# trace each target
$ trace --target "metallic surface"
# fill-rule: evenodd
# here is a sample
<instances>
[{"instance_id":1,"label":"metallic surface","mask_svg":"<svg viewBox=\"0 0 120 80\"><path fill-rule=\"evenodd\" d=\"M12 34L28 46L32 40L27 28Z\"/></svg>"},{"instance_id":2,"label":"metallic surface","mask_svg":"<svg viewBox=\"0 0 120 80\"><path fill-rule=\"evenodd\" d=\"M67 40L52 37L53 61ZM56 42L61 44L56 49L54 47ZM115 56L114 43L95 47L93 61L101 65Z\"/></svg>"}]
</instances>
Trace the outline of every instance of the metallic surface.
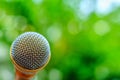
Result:
<instances>
[{"instance_id":1,"label":"metallic surface","mask_svg":"<svg viewBox=\"0 0 120 80\"><path fill-rule=\"evenodd\" d=\"M24 33L19 36L16 39L12 44L10 53L12 61L14 62L15 66L21 70L24 70L22 71L26 70L26 72L29 72L29 70L33 70L33 71L41 68L45 66L48 62L50 58L50 49L48 41L42 36L42 35L35 32L27 32L25 33Z\"/></svg>"}]
</instances>

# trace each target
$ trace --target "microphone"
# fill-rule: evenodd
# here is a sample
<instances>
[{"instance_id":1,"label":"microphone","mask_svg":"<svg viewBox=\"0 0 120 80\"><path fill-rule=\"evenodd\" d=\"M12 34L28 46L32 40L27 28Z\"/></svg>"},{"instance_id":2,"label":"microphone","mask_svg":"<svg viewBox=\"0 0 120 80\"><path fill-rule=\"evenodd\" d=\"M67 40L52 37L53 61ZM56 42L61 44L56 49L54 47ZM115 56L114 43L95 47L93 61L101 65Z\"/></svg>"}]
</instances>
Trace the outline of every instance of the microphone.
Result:
<instances>
[{"instance_id":1,"label":"microphone","mask_svg":"<svg viewBox=\"0 0 120 80\"><path fill-rule=\"evenodd\" d=\"M13 41L13 42L10 49L10 57L14 65L16 71L15 76L15 80L29 80L33 79L33 78L38 71L39 70L40 70L46 66L50 59L51 54L50 51L50 47L48 42L45 37L38 33L34 32L26 32L17 37L15 41Z\"/></svg>"}]
</instances>

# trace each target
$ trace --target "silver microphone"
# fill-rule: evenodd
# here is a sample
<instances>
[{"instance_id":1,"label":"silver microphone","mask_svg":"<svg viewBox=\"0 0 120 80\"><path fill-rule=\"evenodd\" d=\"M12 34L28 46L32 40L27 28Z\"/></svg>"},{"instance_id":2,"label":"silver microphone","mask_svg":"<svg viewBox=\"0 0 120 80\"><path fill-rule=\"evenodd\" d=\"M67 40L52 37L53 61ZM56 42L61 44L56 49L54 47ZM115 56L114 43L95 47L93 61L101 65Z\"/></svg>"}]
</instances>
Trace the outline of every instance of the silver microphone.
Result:
<instances>
[{"instance_id":1,"label":"silver microphone","mask_svg":"<svg viewBox=\"0 0 120 80\"><path fill-rule=\"evenodd\" d=\"M48 42L45 37L38 33L34 32L26 32L17 37L15 41L12 43L10 52L10 56L14 65L15 65L16 72L16 76L17 76L16 80L21 80L17 78L25 78L22 80L29 80L26 78L30 78L29 77L26 77L22 75L27 75L29 76L29 74L31 79L31 75L33 77L37 71L41 69L49 62L51 54L50 51L50 47Z\"/></svg>"}]
</instances>

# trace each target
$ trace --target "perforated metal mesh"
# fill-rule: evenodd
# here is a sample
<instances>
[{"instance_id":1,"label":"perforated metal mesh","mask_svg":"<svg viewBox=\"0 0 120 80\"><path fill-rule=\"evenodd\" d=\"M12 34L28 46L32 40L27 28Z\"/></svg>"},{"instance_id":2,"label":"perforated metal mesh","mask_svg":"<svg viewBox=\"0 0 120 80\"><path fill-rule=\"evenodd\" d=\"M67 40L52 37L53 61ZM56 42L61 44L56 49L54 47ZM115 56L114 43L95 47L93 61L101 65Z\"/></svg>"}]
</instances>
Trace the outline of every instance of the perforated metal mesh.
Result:
<instances>
[{"instance_id":1,"label":"perforated metal mesh","mask_svg":"<svg viewBox=\"0 0 120 80\"><path fill-rule=\"evenodd\" d=\"M17 64L22 67L26 69L33 70L37 69L43 66L47 62L50 55L50 48L47 40L41 35L35 32L28 32L24 33L19 36L18 37L12 44L11 49L11 53L12 57Z\"/></svg>"}]
</instances>

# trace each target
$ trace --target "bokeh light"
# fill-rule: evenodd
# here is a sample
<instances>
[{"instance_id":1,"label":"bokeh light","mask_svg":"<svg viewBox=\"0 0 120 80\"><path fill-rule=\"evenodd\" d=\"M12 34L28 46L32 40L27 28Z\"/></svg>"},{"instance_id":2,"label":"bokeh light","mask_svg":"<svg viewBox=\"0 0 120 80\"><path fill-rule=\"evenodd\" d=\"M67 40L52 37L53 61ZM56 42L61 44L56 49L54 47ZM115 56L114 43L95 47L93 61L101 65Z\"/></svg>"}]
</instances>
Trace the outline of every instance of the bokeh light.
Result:
<instances>
[{"instance_id":1,"label":"bokeh light","mask_svg":"<svg viewBox=\"0 0 120 80\"><path fill-rule=\"evenodd\" d=\"M15 40L16 37L22 33L29 31L34 31L39 33L45 36L49 42L50 43L51 51L51 59L48 65L42 70L38 72L34 79L35 80L120 80L120 44L120 0L3 0L5 1L0 1L0 80L14 80L15 74L15 70L9 56L11 43Z\"/></svg>"}]
</instances>

